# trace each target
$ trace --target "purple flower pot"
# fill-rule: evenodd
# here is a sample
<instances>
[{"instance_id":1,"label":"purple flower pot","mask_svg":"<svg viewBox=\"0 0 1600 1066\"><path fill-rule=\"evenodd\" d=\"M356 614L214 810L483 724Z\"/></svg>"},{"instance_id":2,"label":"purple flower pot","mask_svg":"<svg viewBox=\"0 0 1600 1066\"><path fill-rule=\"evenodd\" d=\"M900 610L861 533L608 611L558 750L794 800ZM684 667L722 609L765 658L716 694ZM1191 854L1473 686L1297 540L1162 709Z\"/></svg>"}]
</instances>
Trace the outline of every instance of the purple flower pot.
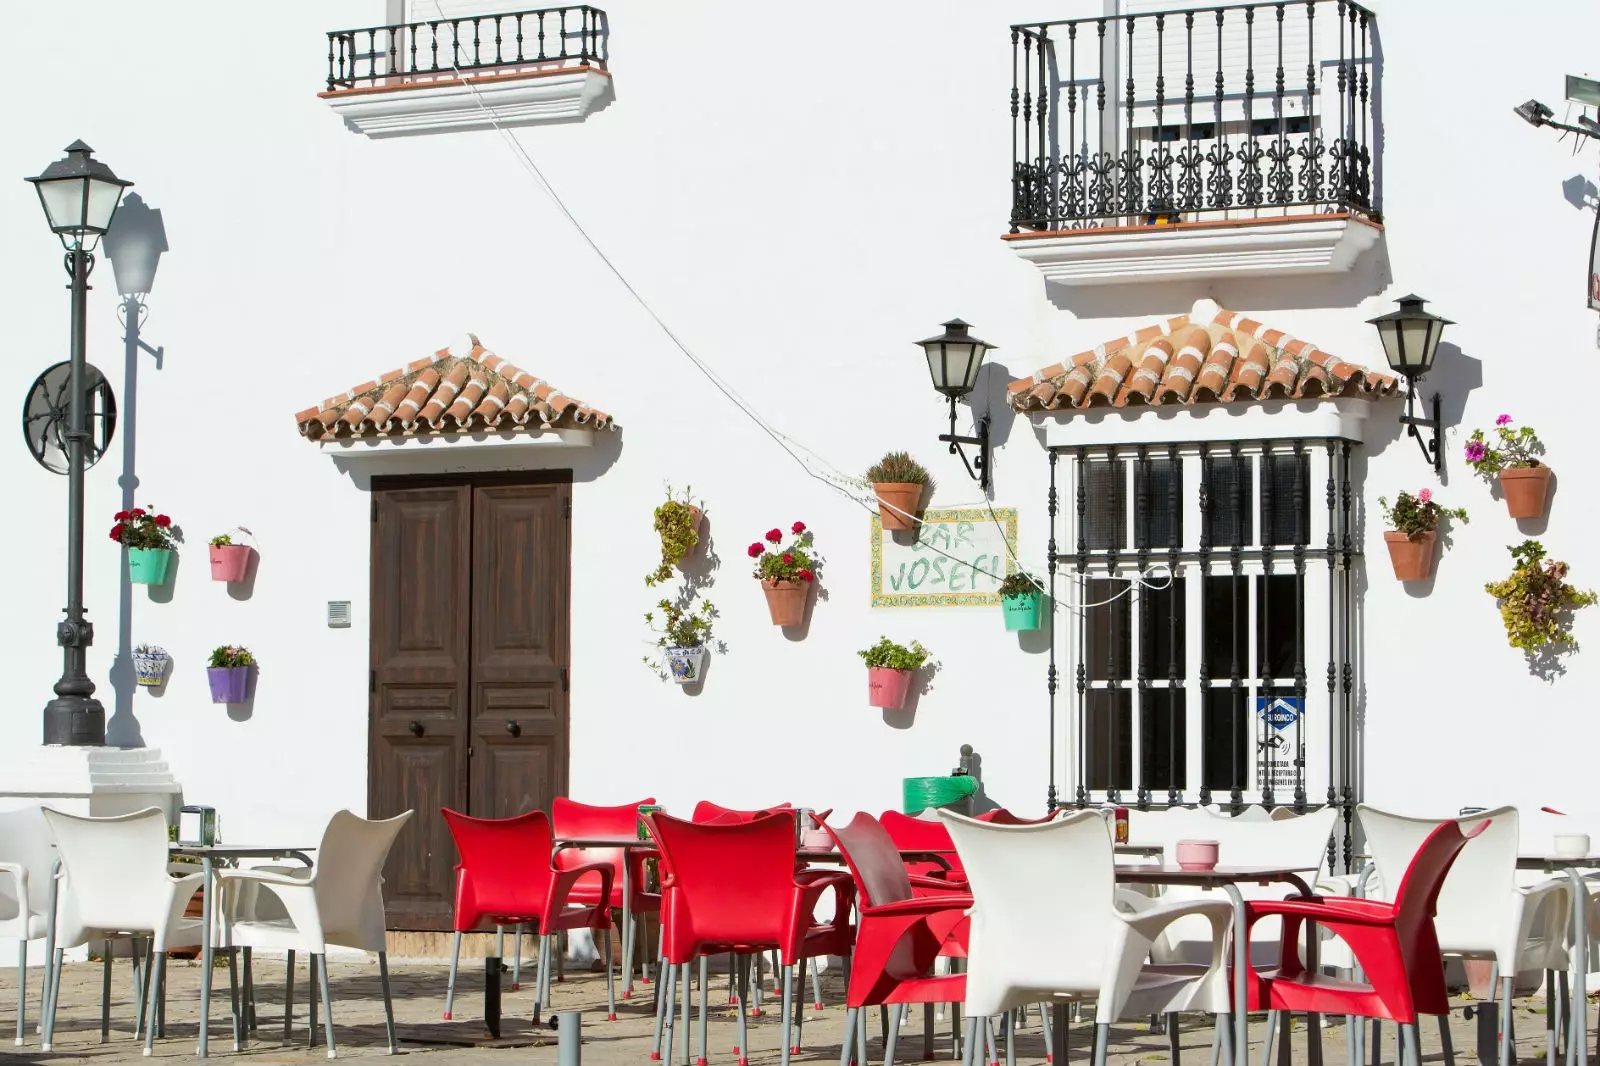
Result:
<instances>
[{"instance_id":1,"label":"purple flower pot","mask_svg":"<svg viewBox=\"0 0 1600 1066\"><path fill-rule=\"evenodd\" d=\"M251 667L237 667L229 668L207 667L207 673L213 702L220 704L233 704L245 702Z\"/></svg>"}]
</instances>

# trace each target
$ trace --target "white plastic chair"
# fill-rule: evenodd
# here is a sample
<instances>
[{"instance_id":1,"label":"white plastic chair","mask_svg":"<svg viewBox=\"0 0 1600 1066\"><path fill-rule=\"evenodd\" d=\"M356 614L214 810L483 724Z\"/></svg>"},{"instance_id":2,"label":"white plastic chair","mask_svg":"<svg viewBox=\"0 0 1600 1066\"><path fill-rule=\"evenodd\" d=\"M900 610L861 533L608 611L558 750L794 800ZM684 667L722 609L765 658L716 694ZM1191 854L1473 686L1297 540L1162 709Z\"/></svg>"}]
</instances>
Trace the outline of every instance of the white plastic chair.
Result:
<instances>
[{"instance_id":1,"label":"white plastic chair","mask_svg":"<svg viewBox=\"0 0 1600 1066\"><path fill-rule=\"evenodd\" d=\"M968 1048L977 1046L979 1021L1040 1000L1062 997L1096 1000L1096 1066L1104 1066L1110 1022L1124 1017L1166 1013L1170 1040L1176 1047L1178 1011L1226 1012L1231 1008L1223 950L1233 911L1228 901L1153 902L1136 914L1117 909L1113 841L1098 811L1082 811L1051 822L1021 826L992 825L947 812L943 816L968 877L974 901L967 964ZM1212 925L1212 957L1207 964L1147 964L1150 948L1165 927L1179 917L1203 915Z\"/></svg>"},{"instance_id":2,"label":"white plastic chair","mask_svg":"<svg viewBox=\"0 0 1600 1066\"><path fill-rule=\"evenodd\" d=\"M1532 885L1519 884L1516 863L1521 839L1518 810L1510 806L1450 819L1464 826L1490 819L1490 825L1464 847L1441 888L1434 923L1443 956L1493 960L1500 983L1501 1018L1509 1018L1514 983L1518 970L1564 970L1567 966L1568 885L1564 878L1549 878ZM1403 875L1411 856L1442 818L1410 818L1360 804L1355 811L1376 871L1365 887L1368 898L1392 900L1393 887ZM1501 1064L1509 1063L1511 1025L1501 1026Z\"/></svg>"},{"instance_id":3,"label":"white plastic chair","mask_svg":"<svg viewBox=\"0 0 1600 1066\"><path fill-rule=\"evenodd\" d=\"M328 1058L336 1058L326 957L329 945L375 952L379 963L390 1055L397 1053L385 940L386 922L381 889L381 872L391 847L413 811L386 820L370 821L343 809L333 815L318 846L316 865L304 871L259 868L220 871L225 944L230 947L268 948L309 954L312 974L319 977ZM285 918L266 917L266 908L254 902L256 894L271 893L282 905Z\"/></svg>"},{"instance_id":4,"label":"white plastic chair","mask_svg":"<svg viewBox=\"0 0 1600 1066\"><path fill-rule=\"evenodd\" d=\"M29 941L45 937L47 928L49 888L54 861L48 828L38 806L0 813L0 938L15 938L18 942L18 1004L16 1046L23 1046L26 1023L27 957Z\"/></svg>"},{"instance_id":5,"label":"white plastic chair","mask_svg":"<svg viewBox=\"0 0 1600 1066\"><path fill-rule=\"evenodd\" d=\"M143 935L151 937L151 960L161 960L169 948L200 946L204 923L184 917L184 911L205 878L201 872L175 878L168 871L168 838L166 814L157 807L115 817L82 817L44 808L42 814L56 843L61 866L54 958L47 960L48 1003L44 1009L43 1050L51 1050L64 949L93 941ZM157 1003L161 994L160 966L153 962L145 968L140 1019L145 1038L143 1055L152 1055Z\"/></svg>"}]
</instances>

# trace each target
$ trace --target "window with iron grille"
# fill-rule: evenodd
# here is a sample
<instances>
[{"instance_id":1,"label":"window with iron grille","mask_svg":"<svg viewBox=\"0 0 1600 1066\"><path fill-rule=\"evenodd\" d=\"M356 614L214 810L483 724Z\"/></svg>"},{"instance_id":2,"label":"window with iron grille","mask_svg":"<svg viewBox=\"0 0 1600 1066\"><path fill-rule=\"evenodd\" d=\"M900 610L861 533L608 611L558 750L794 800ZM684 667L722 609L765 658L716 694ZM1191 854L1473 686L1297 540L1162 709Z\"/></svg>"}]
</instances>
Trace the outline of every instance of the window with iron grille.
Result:
<instances>
[{"instance_id":1,"label":"window with iron grille","mask_svg":"<svg viewBox=\"0 0 1600 1066\"><path fill-rule=\"evenodd\" d=\"M1052 581L1058 603L1055 628L1052 699L1069 707L1069 802L1276 804L1298 806L1335 801L1349 782L1348 743L1355 675L1350 569L1360 550L1352 534L1351 442L1323 438L1242 442L1052 448Z\"/></svg>"}]
</instances>

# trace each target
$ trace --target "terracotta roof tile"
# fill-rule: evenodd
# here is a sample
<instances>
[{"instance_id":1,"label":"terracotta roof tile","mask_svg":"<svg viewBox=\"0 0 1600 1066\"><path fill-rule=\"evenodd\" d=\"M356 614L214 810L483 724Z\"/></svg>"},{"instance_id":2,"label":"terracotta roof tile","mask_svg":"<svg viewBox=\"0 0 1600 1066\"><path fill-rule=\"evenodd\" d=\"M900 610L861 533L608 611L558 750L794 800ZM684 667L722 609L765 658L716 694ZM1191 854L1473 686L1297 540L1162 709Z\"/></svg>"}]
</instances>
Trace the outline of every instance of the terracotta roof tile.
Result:
<instances>
[{"instance_id":1,"label":"terracotta roof tile","mask_svg":"<svg viewBox=\"0 0 1600 1066\"><path fill-rule=\"evenodd\" d=\"M1301 338L1203 300L1189 314L1139 329L1008 385L1008 403L1022 413L1089 408L1232 403L1348 397L1376 399L1392 396L1399 386L1395 377L1341 360Z\"/></svg>"},{"instance_id":2,"label":"terracotta roof tile","mask_svg":"<svg viewBox=\"0 0 1600 1066\"><path fill-rule=\"evenodd\" d=\"M612 416L562 393L543 380L485 349L475 336L470 336L470 350L465 356L454 356L448 348L368 381L294 415L301 435L313 440L325 437L415 436L477 430L525 431L546 428L616 429Z\"/></svg>"}]
</instances>

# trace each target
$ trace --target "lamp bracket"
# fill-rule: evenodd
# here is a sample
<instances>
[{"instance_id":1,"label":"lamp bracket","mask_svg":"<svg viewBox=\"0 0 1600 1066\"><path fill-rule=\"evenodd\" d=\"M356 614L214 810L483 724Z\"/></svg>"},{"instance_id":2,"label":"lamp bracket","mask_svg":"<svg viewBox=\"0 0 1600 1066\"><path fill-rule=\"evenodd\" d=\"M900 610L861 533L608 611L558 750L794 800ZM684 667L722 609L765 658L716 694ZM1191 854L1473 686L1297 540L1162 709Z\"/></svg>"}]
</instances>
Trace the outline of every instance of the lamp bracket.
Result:
<instances>
[{"instance_id":1,"label":"lamp bracket","mask_svg":"<svg viewBox=\"0 0 1600 1066\"><path fill-rule=\"evenodd\" d=\"M970 476L979 482L980 487L986 494L990 487L989 467L991 454L989 433L990 419L987 415L977 418L977 435L959 435L955 432L957 415L955 398L950 396L950 432L939 436L938 440L949 444L949 452L960 457ZM975 446L979 453L970 461L961 447L963 444Z\"/></svg>"},{"instance_id":2,"label":"lamp bracket","mask_svg":"<svg viewBox=\"0 0 1600 1066\"><path fill-rule=\"evenodd\" d=\"M1443 467L1441 406L1439 394L1435 393L1425 406L1432 412L1428 418L1418 417L1413 413L1416 396L1415 384L1407 388L1406 413L1399 418L1400 423L1406 426L1408 434L1416 440L1425 457L1432 465L1436 475L1442 475ZM1431 430L1431 437L1425 439L1423 430Z\"/></svg>"}]
</instances>

